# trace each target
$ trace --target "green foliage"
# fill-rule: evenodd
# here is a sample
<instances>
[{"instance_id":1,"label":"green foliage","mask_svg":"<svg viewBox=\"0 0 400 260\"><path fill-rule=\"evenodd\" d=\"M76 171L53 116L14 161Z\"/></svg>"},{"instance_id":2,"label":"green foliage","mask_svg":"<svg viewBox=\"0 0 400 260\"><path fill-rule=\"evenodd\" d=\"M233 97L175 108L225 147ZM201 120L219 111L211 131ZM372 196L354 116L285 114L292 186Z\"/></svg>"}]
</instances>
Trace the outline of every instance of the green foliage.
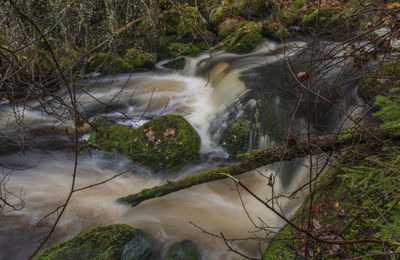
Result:
<instances>
[{"instance_id":1,"label":"green foliage","mask_svg":"<svg viewBox=\"0 0 400 260\"><path fill-rule=\"evenodd\" d=\"M96 132L91 135L88 141L100 145L106 152L118 152L136 162L141 163L155 170L176 170L196 157L200 146L200 138L194 129L183 117L175 115L166 115L155 118L142 126L134 130L126 126L118 125L103 127L98 128Z\"/></svg>"},{"instance_id":2,"label":"green foliage","mask_svg":"<svg viewBox=\"0 0 400 260\"><path fill-rule=\"evenodd\" d=\"M196 260L200 259L200 253L198 248L196 244L193 242L189 240L186 240L176 243L169 248L166 255L165 260Z\"/></svg>"},{"instance_id":3,"label":"green foliage","mask_svg":"<svg viewBox=\"0 0 400 260\"><path fill-rule=\"evenodd\" d=\"M361 80L358 86L358 94L367 102L372 102L378 95L382 96L386 96L390 89L400 84L400 57L395 62L385 65L371 72Z\"/></svg>"},{"instance_id":4,"label":"green foliage","mask_svg":"<svg viewBox=\"0 0 400 260\"><path fill-rule=\"evenodd\" d=\"M395 241L391 231L375 208L371 203L371 198L380 212L388 219L390 226L396 234L400 236L400 211L398 191L398 173L400 169L400 161L397 154L392 151L396 149L398 144L387 140L388 144L392 143L393 147L383 147L377 146L372 149L370 145L368 149L361 145L354 147L352 151L340 162L340 166L330 169L319 182L313 194L312 209L312 219L319 223L320 228L316 234L322 237L340 233L340 239L347 240L372 239L382 239L386 241ZM287 224L274 238L265 253L264 259L278 259L281 253L285 255L282 259L289 259L302 258L302 235ZM397 245L388 245L383 249L381 244L361 242L347 245L340 245L338 254L332 254L328 250L321 252L320 259L339 259L349 257L359 257L371 254L384 254L384 250L395 250ZM297 225L303 228L306 224L307 215L310 211L310 200L306 201L291 220ZM323 248L326 244L309 241L308 249L314 253ZM311 224L310 232L317 232Z\"/></svg>"},{"instance_id":5,"label":"green foliage","mask_svg":"<svg viewBox=\"0 0 400 260\"><path fill-rule=\"evenodd\" d=\"M393 134L396 136L400 136L400 88L394 88L389 91L389 97L383 96L377 96L376 99L375 105L379 108L378 112L374 113L374 116L379 117L383 121L382 128L387 129L393 129Z\"/></svg>"},{"instance_id":6,"label":"green foliage","mask_svg":"<svg viewBox=\"0 0 400 260\"><path fill-rule=\"evenodd\" d=\"M108 226L85 230L70 240L57 243L45 249L37 255L36 260L76 260L99 259L110 259L108 260L120 259L123 249L124 244L136 236L143 236L144 233L127 225L121 224L115 224Z\"/></svg>"}]
</instances>

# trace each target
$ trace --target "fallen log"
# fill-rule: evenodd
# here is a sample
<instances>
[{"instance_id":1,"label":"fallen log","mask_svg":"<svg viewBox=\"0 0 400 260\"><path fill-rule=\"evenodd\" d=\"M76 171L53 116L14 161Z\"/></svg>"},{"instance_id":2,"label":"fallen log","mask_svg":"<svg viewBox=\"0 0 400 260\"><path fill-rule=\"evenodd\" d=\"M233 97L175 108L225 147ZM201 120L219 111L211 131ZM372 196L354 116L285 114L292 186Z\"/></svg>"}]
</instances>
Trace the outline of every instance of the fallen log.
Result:
<instances>
[{"instance_id":1,"label":"fallen log","mask_svg":"<svg viewBox=\"0 0 400 260\"><path fill-rule=\"evenodd\" d=\"M392 137L390 131L385 130L370 130L366 132L347 133L340 136L328 137L312 139L310 142L302 141L290 146L286 145L282 146L278 146L263 150L255 150L247 154L238 155L242 162L230 166L216 169L204 172L175 181L169 181L162 185L149 188L143 190L138 193L126 196L118 199L119 202L128 203L133 207L144 201L162 196L197 185L213 181L227 178L231 176L239 175L269 164L285 160L289 161L301 157L308 155L315 155L322 154L326 152L337 152L349 147L356 145L365 144L372 147L377 145L381 145L383 140L387 139Z\"/></svg>"}]
</instances>

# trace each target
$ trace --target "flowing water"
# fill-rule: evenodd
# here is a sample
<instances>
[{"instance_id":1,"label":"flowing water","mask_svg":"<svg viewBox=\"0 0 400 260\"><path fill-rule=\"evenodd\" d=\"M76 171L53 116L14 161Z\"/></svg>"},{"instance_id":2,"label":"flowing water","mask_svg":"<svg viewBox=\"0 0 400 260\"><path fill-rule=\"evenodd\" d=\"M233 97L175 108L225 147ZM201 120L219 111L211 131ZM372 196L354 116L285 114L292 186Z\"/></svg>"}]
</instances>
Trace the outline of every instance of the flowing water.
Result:
<instances>
[{"instance_id":1,"label":"flowing water","mask_svg":"<svg viewBox=\"0 0 400 260\"><path fill-rule=\"evenodd\" d=\"M200 185L159 198L147 201L134 208L116 202L117 198L157 185L202 171L231 164L227 154L221 146L221 137L234 121L243 118L250 118L254 123L248 149L268 147L281 141L277 121L285 122L299 99L294 90L287 87L285 73L282 69L283 57L309 57L303 54L305 43L297 42L281 45L267 42L251 54L241 55L218 53L210 57L208 53L187 59L185 68L181 71L171 71L159 65L157 69L151 72L92 78L79 82L78 100L80 113L90 121L100 116L106 116L117 123L136 127L156 116L169 113L183 115L194 127L201 137L202 142L199 157L174 174L153 173L142 167L133 168L134 164L117 154L110 156L98 151L85 151L79 156L77 176L77 187L83 187L106 179L129 168L127 173L105 184L75 193L48 245L57 241L68 239L87 228L116 223L124 223L151 233L161 246L157 257L162 259L168 246L183 239L191 239L199 245L203 259L242 259L238 255L228 251L223 241L203 231L219 235L221 231L227 238L240 239L233 243L233 247L250 256L256 256L267 245L266 232L260 232L254 224L259 226L266 225L274 230L284 225L283 221L242 190L242 204L233 180L224 180ZM10 173L7 189L17 195L23 187L25 206L21 211L2 212L0 226L0 259L24 259L36 248L55 219L54 215L38 223L40 219L63 203L70 189L73 163L72 121L60 107L69 100L61 90L61 100L47 98L47 103L32 102L24 106L11 106L5 101L1 103L0 133L11 138L6 141L1 138L0 159L4 174ZM243 175L238 178L263 199L270 197L271 192L267 176L276 172L278 180L275 185L275 192L290 192L306 182L309 172L307 159L299 159L292 162L277 163ZM313 129L332 130L339 124L346 124L336 112L325 108L326 114L317 121L322 125L313 124ZM348 111L356 110L354 106L358 102L351 82L341 89L350 95L343 95L335 101ZM296 200L280 199L281 209L288 217L294 213L307 194L298 194ZM298 106L299 114L291 123L295 134L303 133L307 115L302 109L308 105L305 101ZM21 121L13 120L16 114ZM83 134L82 141L89 136Z\"/></svg>"}]
</instances>

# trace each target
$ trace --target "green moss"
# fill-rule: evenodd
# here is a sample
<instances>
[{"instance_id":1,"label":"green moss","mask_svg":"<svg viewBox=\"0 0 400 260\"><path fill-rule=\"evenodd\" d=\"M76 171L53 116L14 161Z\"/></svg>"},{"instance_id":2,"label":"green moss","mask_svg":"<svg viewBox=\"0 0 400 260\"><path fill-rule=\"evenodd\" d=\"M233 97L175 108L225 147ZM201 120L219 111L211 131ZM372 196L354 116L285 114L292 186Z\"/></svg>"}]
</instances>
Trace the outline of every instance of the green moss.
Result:
<instances>
[{"instance_id":1,"label":"green moss","mask_svg":"<svg viewBox=\"0 0 400 260\"><path fill-rule=\"evenodd\" d=\"M292 251L287 249L291 247L291 235L292 235L291 231L287 228L283 228L279 233L275 235L271 241L269 246L265 252L262 260L290 259L295 259L296 254Z\"/></svg>"},{"instance_id":2,"label":"green moss","mask_svg":"<svg viewBox=\"0 0 400 260\"><path fill-rule=\"evenodd\" d=\"M196 260L200 259L200 253L198 248L196 244L193 242L189 240L185 240L178 243L176 243L169 248L166 255L165 260Z\"/></svg>"},{"instance_id":3,"label":"green moss","mask_svg":"<svg viewBox=\"0 0 400 260\"><path fill-rule=\"evenodd\" d=\"M227 18L219 25L218 30L218 35L220 39L222 39L226 37L236 29L244 20L240 18Z\"/></svg>"},{"instance_id":4,"label":"green moss","mask_svg":"<svg viewBox=\"0 0 400 260\"><path fill-rule=\"evenodd\" d=\"M144 235L144 233L127 225L117 224L85 230L70 240L57 243L45 249L37 255L36 260L61 260L65 259L72 260L72 259L76 260L80 259L84 260L91 259L120 259L121 257L124 245L133 238Z\"/></svg>"},{"instance_id":5,"label":"green moss","mask_svg":"<svg viewBox=\"0 0 400 260\"><path fill-rule=\"evenodd\" d=\"M175 43L171 43L168 47L169 54L175 57L180 56L194 55L202 51L201 50L199 47L198 47L192 44L185 44L174 42Z\"/></svg>"},{"instance_id":6,"label":"green moss","mask_svg":"<svg viewBox=\"0 0 400 260\"><path fill-rule=\"evenodd\" d=\"M156 243L154 239L147 234L142 232L139 232L139 234L135 236L125 244L123 250L121 260L149 260L154 259L154 257L156 249Z\"/></svg>"},{"instance_id":7,"label":"green moss","mask_svg":"<svg viewBox=\"0 0 400 260\"><path fill-rule=\"evenodd\" d=\"M378 96L377 95L375 105L380 109L373 115L380 118L383 122L381 127L385 129L393 129L393 134L396 136L400 136L400 88L394 88L389 91L389 97L383 96Z\"/></svg>"},{"instance_id":8,"label":"green moss","mask_svg":"<svg viewBox=\"0 0 400 260\"><path fill-rule=\"evenodd\" d=\"M126 62L131 64L136 68L149 68L153 67L156 62L157 58L157 55L153 53L149 53L135 48L130 48L132 49L127 50L126 55L125 53L124 59Z\"/></svg>"},{"instance_id":9,"label":"green moss","mask_svg":"<svg viewBox=\"0 0 400 260\"><path fill-rule=\"evenodd\" d=\"M239 120L232 125L227 131L222 139L222 145L226 150L231 157L235 158L237 154L246 153L250 136L251 129L249 120Z\"/></svg>"},{"instance_id":10,"label":"green moss","mask_svg":"<svg viewBox=\"0 0 400 260\"><path fill-rule=\"evenodd\" d=\"M310 196L292 218L293 223L301 228L307 228L308 213L312 212L312 221L318 223L319 228L317 232L311 223L310 231L321 236L338 235L343 240L359 240L366 239L391 241L395 240L391 232L375 208L371 204L370 197L378 209L388 220L395 233L400 235L400 222L398 217L400 212L399 199L397 189L397 173L400 168L400 163L394 150L397 144L389 141L393 145L390 149L384 146L368 146L360 145L353 148L352 152L347 154L340 163L340 166L332 168L320 179L313 195L312 205L310 205ZM300 233L287 224L272 240L264 255L264 259L276 259L282 255L284 259L302 259L305 235ZM394 244L387 244L383 250L381 243L358 242L340 246L337 254L330 252L328 244L328 250L322 251L318 259L338 259L354 257L360 257L370 254L384 254L385 250L394 251L398 246ZM327 245L310 240L308 244L308 251L315 254Z\"/></svg>"},{"instance_id":11,"label":"green moss","mask_svg":"<svg viewBox=\"0 0 400 260\"><path fill-rule=\"evenodd\" d=\"M128 151L130 148L129 140L131 140L133 131L132 129L126 126L120 125L115 125L111 126L107 126L99 127L96 132L92 134L88 140L90 142L98 145L102 147L106 151L111 153L120 152L125 153L122 151Z\"/></svg>"},{"instance_id":12,"label":"green moss","mask_svg":"<svg viewBox=\"0 0 400 260\"><path fill-rule=\"evenodd\" d=\"M212 10L209 16L209 21L211 26L214 27L218 27L218 26L225 18L229 17L230 13L230 9L228 7L224 7L220 6Z\"/></svg>"},{"instance_id":13,"label":"green moss","mask_svg":"<svg viewBox=\"0 0 400 260\"><path fill-rule=\"evenodd\" d=\"M161 18L162 21L165 25L165 31L168 35L172 35L175 37L174 42L187 43L201 42L205 40L211 45L216 41L215 35L208 30L208 25L204 18L203 18L201 14L195 7L188 6L186 7L182 7L179 12L175 9L167 10L163 11Z\"/></svg>"},{"instance_id":14,"label":"green moss","mask_svg":"<svg viewBox=\"0 0 400 260\"><path fill-rule=\"evenodd\" d=\"M168 62L162 66L164 66L164 67L176 70L182 70L185 66L186 62L186 58L184 57L180 57L173 59Z\"/></svg>"},{"instance_id":15,"label":"green moss","mask_svg":"<svg viewBox=\"0 0 400 260\"><path fill-rule=\"evenodd\" d=\"M101 52L100 52L93 54L90 58L90 62L88 66L90 70L95 71L93 70L100 71L106 73L123 73L130 72L132 69L132 65L130 64L120 57L114 55Z\"/></svg>"},{"instance_id":16,"label":"green moss","mask_svg":"<svg viewBox=\"0 0 400 260\"><path fill-rule=\"evenodd\" d=\"M100 145L105 151L112 152L118 152L136 162L141 163L155 170L167 169L168 170L176 170L196 157L200 146L200 138L194 129L183 117L175 115L166 115L155 118L142 126L134 130L122 125L118 125L98 128L96 132L89 138L89 142Z\"/></svg>"},{"instance_id":17,"label":"green moss","mask_svg":"<svg viewBox=\"0 0 400 260\"><path fill-rule=\"evenodd\" d=\"M261 28L256 23L252 22L245 22L235 30L233 34L228 37L218 45L218 48L224 49L231 52L240 53L245 53L250 51L254 49L262 40Z\"/></svg>"},{"instance_id":18,"label":"green moss","mask_svg":"<svg viewBox=\"0 0 400 260\"><path fill-rule=\"evenodd\" d=\"M358 86L358 93L366 102L370 102L374 101L376 96L383 95L387 94L389 90L400 83L400 57L395 62L381 67L373 71L361 80Z\"/></svg>"},{"instance_id":19,"label":"green moss","mask_svg":"<svg viewBox=\"0 0 400 260\"><path fill-rule=\"evenodd\" d=\"M279 41L283 40L292 36L288 29L280 23L275 21L272 19L265 19L261 21L262 25L262 35L266 37L270 38L274 40Z\"/></svg>"}]
</instances>

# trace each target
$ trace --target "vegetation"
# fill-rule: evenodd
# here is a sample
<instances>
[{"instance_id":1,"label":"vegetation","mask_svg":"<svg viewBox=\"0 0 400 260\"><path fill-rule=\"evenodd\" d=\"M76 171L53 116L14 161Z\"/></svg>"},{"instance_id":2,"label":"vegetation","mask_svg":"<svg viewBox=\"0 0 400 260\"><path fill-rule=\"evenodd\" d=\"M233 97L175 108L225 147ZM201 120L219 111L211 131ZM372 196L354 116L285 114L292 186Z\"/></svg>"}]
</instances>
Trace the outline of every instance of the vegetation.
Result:
<instances>
[{"instance_id":1,"label":"vegetation","mask_svg":"<svg viewBox=\"0 0 400 260\"><path fill-rule=\"evenodd\" d=\"M182 116L172 115L165 115L156 118L146 123L142 126L136 129L132 129L126 126L118 125L100 127L89 137L89 142L99 145L106 151L112 153L118 152L135 162L142 163L150 168L154 170L177 170L196 157L200 147L200 138L194 129Z\"/></svg>"},{"instance_id":2,"label":"vegetation","mask_svg":"<svg viewBox=\"0 0 400 260\"><path fill-rule=\"evenodd\" d=\"M196 260L200 259L200 253L198 248L196 244L193 242L189 240L185 240L174 244L169 248L165 258L165 260Z\"/></svg>"},{"instance_id":3,"label":"vegetation","mask_svg":"<svg viewBox=\"0 0 400 260\"><path fill-rule=\"evenodd\" d=\"M399 46L394 43L399 39L400 18L400 4L396 1L365 0L323 0L317 1L295 0L282 1L242 0L195 0L125 1L123 5L110 0L82 1L29 0L25 1L6 0L0 4L1 24L0 43L0 98L8 101L15 114L22 150L24 137L24 118L18 107L30 107L30 100L36 100L45 112L58 120L71 119L75 130L87 120L76 96L77 90L86 93L85 88L78 89L77 84L87 73L98 72L108 74L129 73L139 69L150 69L159 61L170 58L167 68L182 69L186 59L178 56L195 55L203 51L222 50L235 53L248 53L261 43L264 37L277 41L305 39L312 52L309 68L299 71L285 55L285 67L295 87L289 101L308 104L303 115L306 126L303 132L293 128L293 119L299 106L294 106L292 119L271 124L266 111L274 115L281 113L258 100L255 120L262 127L275 133L284 128L288 138L282 138L282 145L246 154L252 121L248 120L236 121L224 134L223 146L231 156L242 160L233 165L204 172L158 186L121 198L122 202L135 206L144 201L204 183L229 177L287 223L272 239L264 255L264 259L306 259L377 258L396 259L399 254L400 216L398 177L400 170L400 67ZM195 158L200 148L200 138L194 129L182 116L164 114L135 129L116 124L106 118L91 122L92 133L87 146L100 148L110 154L117 153L157 171L175 171ZM57 243L38 254L36 259L148 259L154 255L155 243L145 234L126 225L112 225L84 231L69 241ZM310 193L305 202L292 218L287 218L280 213L277 201L282 194L274 194L267 200L261 199L233 177L268 164L307 156L310 160L322 157L329 170L314 178L311 166L309 184L287 197L292 198L305 189ZM364 114L360 115L343 110L321 92L313 88L315 82L320 81L324 72L344 67L344 63L360 75L351 81L360 80L357 91L366 103ZM351 126L326 135L313 132L311 115L319 108L315 104L324 104L351 122ZM198 248L188 240L172 245L166 258L199 259ZM61 209L52 229L35 254L50 236L73 195L80 147L77 129L74 134L75 160L72 187L66 202L52 213ZM0 180L0 214L5 208L20 209L9 201L10 194L5 188L6 176ZM68 93L69 101L62 100L56 91L62 89ZM327 41L331 41L338 46L331 49L324 49ZM263 226L257 228L268 236L272 233ZM231 251L242 254L229 246L229 240L222 238ZM6 172L13 167L0 166ZM317 59L319 53L324 53L323 59ZM342 97L346 97L348 91L343 89ZM56 106L48 100L58 100ZM271 177L269 185L273 188L274 184Z\"/></svg>"},{"instance_id":4,"label":"vegetation","mask_svg":"<svg viewBox=\"0 0 400 260\"><path fill-rule=\"evenodd\" d=\"M136 242L140 238L147 237L148 235L127 225L119 224L110 225L93 229L88 229L82 232L70 240L57 243L39 253L35 259L51 260L72 259L120 259L124 250L124 245L134 238ZM133 258L124 258L127 259L149 259L149 249L153 253L155 249L154 245L150 248L144 251L140 250L140 245L138 245Z\"/></svg>"}]
</instances>

